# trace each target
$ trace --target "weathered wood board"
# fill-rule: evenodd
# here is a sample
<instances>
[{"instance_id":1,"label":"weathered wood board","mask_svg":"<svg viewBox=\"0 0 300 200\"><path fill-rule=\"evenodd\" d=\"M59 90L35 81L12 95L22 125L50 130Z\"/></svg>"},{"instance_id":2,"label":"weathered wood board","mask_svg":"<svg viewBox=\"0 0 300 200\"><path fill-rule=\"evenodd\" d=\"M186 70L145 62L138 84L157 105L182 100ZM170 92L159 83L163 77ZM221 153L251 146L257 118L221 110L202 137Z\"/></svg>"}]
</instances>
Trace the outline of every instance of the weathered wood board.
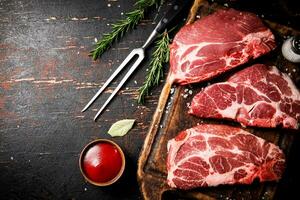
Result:
<instances>
[{"instance_id":1,"label":"weathered wood board","mask_svg":"<svg viewBox=\"0 0 300 200\"><path fill-rule=\"evenodd\" d=\"M171 189L166 182L167 172L166 168L167 148L167 144L168 140L176 136L181 131L201 123L222 123L240 127L237 123L220 120L205 120L187 114L188 109L188 105L191 101L192 97L204 87L210 84L226 80L226 77L238 70L255 63L263 63L275 65L283 72L288 73L299 88L299 73L298 66L287 61L282 56L280 47L286 36L299 32L288 27L273 23L269 21L265 21L266 25L270 27L275 35L278 47L276 50L267 55L246 64L228 73L208 82L186 86L173 86L175 92L170 95L168 104L161 121L157 129L151 129L147 136L139 159L138 176L138 180L140 185L140 189L145 199L157 200L160 199L248 199L271 199L275 198L278 187L278 182L272 182L260 183L256 182L251 185L222 186L202 188L186 191ZM246 130L254 134L278 145L284 152L288 158L290 150L296 131L284 130L279 128L275 129L253 128L246 128ZM199 13L204 16L219 8L217 4L206 5L201 8ZM192 90L193 94L191 96L187 91Z\"/></svg>"},{"instance_id":2,"label":"weathered wood board","mask_svg":"<svg viewBox=\"0 0 300 200\"><path fill-rule=\"evenodd\" d=\"M7 200L25 199L54 200L60 199L93 200L133 200L141 198L136 178L136 165L153 112L158 93L154 91L144 106L137 105L138 88L142 85L150 57L148 56L131 77L110 104L97 122L92 121L94 116L120 81L130 66L125 69L86 112L81 114L81 110L133 49L142 46L145 41L154 28L153 20L156 14L155 9L151 9L145 16L137 28L127 33L96 61L87 55L94 48L96 37L99 42L103 34L111 31L111 24L126 17L122 14L134 9L135 0L118 0L114 1L94 0L0 0L0 199ZM97 138L104 138L114 140L123 150L126 157L126 166L125 171L121 179L111 187L96 187L86 182L80 172L78 165L79 154L86 144ZM117 121L125 118L136 119L135 127L126 136L112 138L107 132L112 124ZM160 10L165 9L165 4Z\"/></svg>"}]
</instances>

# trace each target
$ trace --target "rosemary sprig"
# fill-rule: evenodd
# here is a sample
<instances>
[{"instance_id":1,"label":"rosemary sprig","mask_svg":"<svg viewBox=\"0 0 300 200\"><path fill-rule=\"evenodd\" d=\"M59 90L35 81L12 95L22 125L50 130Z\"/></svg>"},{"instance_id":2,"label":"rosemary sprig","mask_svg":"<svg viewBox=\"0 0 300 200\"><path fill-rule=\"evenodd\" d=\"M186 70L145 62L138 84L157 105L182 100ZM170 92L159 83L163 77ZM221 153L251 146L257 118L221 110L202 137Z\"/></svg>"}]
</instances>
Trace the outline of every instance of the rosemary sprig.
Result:
<instances>
[{"instance_id":1,"label":"rosemary sprig","mask_svg":"<svg viewBox=\"0 0 300 200\"><path fill-rule=\"evenodd\" d=\"M90 56L92 56L94 60L95 60L105 52L114 42L122 37L127 32L131 29L135 27L140 21L140 20L144 18L144 14L147 8L151 7L155 4L157 5L161 4L164 0L138 0L135 4L135 9L132 11L125 14L126 18L124 19L118 20L116 23L112 24L112 31L109 33L104 34L102 39L98 42L96 44L96 48L90 52Z\"/></svg>"},{"instance_id":2,"label":"rosemary sprig","mask_svg":"<svg viewBox=\"0 0 300 200\"><path fill-rule=\"evenodd\" d=\"M164 74L163 73L163 68L164 64L169 62L169 53L170 53L169 49L170 39L168 33L169 32L164 32L157 40L155 43L155 49L153 53L152 54L152 59L149 64L149 67L148 72L146 76L146 79L143 84L141 88L139 88L139 92L138 103L144 103L145 96L150 94L149 93L150 89L158 85L160 81Z\"/></svg>"}]
</instances>

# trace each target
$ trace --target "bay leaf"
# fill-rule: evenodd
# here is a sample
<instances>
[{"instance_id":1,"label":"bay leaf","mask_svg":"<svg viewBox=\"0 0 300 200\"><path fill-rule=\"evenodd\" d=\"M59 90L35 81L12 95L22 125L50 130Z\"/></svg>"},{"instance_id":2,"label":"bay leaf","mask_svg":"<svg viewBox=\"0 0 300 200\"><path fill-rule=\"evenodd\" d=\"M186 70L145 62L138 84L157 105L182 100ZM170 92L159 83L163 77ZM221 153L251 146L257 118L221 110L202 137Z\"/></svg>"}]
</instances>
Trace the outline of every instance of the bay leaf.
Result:
<instances>
[{"instance_id":1,"label":"bay leaf","mask_svg":"<svg viewBox=\"0 0 300 200\"><path fill-rule=\"evenodd\" d=\"M132 128L135 121L134 119L123 119L125 120L121 120L114 123L110 128L108 132L108 134L109 134L113 137L119 136L123 136L128 133L128 131Z\"/></svg>"}]
</instances>

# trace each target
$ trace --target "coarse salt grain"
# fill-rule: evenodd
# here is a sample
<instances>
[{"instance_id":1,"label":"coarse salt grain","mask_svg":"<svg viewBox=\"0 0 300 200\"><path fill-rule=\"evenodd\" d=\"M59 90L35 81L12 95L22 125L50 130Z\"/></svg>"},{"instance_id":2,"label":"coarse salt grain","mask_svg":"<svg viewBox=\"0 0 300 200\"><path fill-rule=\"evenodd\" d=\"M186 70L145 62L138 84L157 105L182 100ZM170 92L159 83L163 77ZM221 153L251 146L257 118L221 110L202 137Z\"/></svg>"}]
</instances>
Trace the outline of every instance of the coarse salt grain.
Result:
<instances>
[{"instance_id":1,"label":"coarse salt grain","mask_svg":"<svg viewBox=\"0 0 300 200\"><path fill-rule=\"evenodd\" d=\"M175 89L173 88L171 88L170 93L171 94L173 94Z\"/></svg>"},{"instance_id":2,"label":"coarse salt grain","mask_svg":"<svg viewBox=\"0 0 300 200\"><path fill-rule=\"evenodd\" d=\"M295 68L291 71L296 72L296 69Z\"/></svg>"},{"instance_id":3,"label":"coarse salt grain","mask_svg":"<svg viewBox=\"0 0 300 200\"><path fill-rule=\"evenodd\" d=\"M111 4L107 4L108 7L111 7Z\"/></svg>"},{"instance_id":4,"label":"coarse salt grain","mask_svg":"<svg viewBox=\"0 0 300 200\"><path fill-rule=\"evenodd\" d=\"M188 92L188 89L185 89L184 91L185 93Z\"/></svg>"},{"instance_id":5,"label":"coarse salt grain","mask_svg":"<svg viewBox=\"0 0 300 200\"><path fill-rule=\"evenodd\" d=\"M137 84L137 82L138 81L134 80L134 83Z\"/></svg>"},{"instance_id":6,"label":"coarse salt grain","mask_svg":"<svg viewBox=\"0 0 300 200\"><path fill-rule=\"evenodd\" d=\"M187 98L188 94L184 94L183 97L183 98Z\"/></svg>"},{"instance_id":7,"label":"coarse salt grain","mask_svg":"<svg viewBox=\"0 0 300 200\"><path fill-rule=\"evenodd\" d=\"M122 13L121 11L121 15L124 15L123 11Z\"/></svg>"},{"instance_id":8,"label":"coarse salt grain","mask_svg":"<svg viewBox=\"0 0 300 200\"><path fill-rule=\"evenodd\" d=\"M95 37L94 40L97 44L98 40L97 37L96 39Z\"/></svg>"},{"instance_id":9,"label":"coarse salt grain","mask_svg":"<svg viewBox=\"0 0 300 200\"><path fill-rule=\"evenodd\" d=\"M189 90L189 94L192 95L193 93L193 91L191 90Z\"/></svg>"},{"instance_id":10,"label":"coarse salt grain","mask_svg":"<svg viewBox=\"0 0 300 200\"><path fill-rule=\"evenodd\" d=\"M14 158L12 157L9 158L12 160L14 160Z\"/></svg>"}]
</instances>

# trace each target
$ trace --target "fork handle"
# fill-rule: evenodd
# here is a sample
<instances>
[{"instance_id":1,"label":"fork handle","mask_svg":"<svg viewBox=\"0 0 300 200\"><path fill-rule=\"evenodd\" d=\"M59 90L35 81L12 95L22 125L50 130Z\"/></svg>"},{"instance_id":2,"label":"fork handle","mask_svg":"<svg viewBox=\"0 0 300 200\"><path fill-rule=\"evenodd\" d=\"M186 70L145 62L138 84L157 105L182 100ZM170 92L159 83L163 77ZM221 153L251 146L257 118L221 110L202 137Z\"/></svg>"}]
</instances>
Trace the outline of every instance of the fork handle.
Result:
<instances>
[{"instance_id":1,"label":"fork handle","mask_svg":"<svg viewBox=\"0 0 300 200\"><path fill-rule=\"evenodd\" d=\"M173 0L173 2L170 9L167 12L159 22L156 27L155 30L156 32L160 33L160 34L164 32L167 27L180 12L189 5L190 5L191 1L192 0Z\"/></svg>"},{"instance_id":2,"label":"fork handle","mask_svg":"<svg viewBox=\"0 0 300 200\"><path fill-rule=\"evenodd\" d=\"M162 34L165 30L167 27L180 12L189 5L192 0L173 0L173 3L171 7L168 11L158 23L157 25L142 47L144 49L145 49L154 41L158 34Z\"/></svg>"}]
</instances>

